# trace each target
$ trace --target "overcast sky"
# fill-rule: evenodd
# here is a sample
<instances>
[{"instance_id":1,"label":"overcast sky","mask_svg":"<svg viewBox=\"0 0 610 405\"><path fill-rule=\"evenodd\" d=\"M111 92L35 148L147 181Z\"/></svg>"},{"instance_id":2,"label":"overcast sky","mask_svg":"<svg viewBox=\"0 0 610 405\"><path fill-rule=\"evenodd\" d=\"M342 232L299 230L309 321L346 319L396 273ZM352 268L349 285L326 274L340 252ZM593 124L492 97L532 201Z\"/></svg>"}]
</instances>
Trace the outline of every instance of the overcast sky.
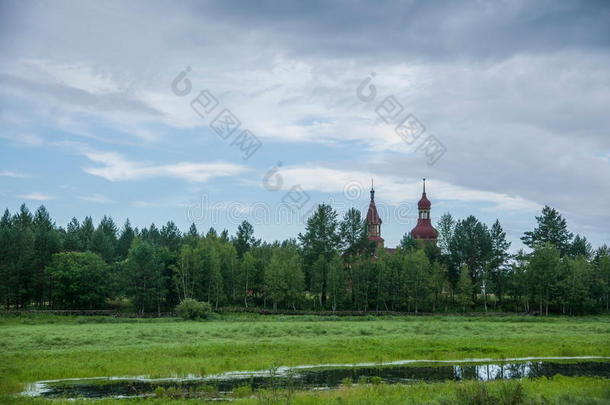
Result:
<instances>
[{"instance_id":1,"label":"overcast sky","mask_svg":"<svg viewBox=\"0 0 610 405\"><path fill-rule=\"evenodd\" d=\"M597 246L610 240L610 1L301 1L234 1L200 2L166 1L4 1L0 1L0 206L14 212L24 202L32 209L43 203L62 227L73 217L112 215L120 226L128 217L136 227L173 220L184 230L193 220L202 232L212 226L232 232L244 218L253 222L257 236L270 240L293 237L304 228L300 216L321 201L331 202L340 212L353 205L366 211L370 183L373 178L387 246L394 246L414 225L422 178L426 177L434 221L445 211L460 219L472 214L490 225L498 217L517 250L521 233L532 228L542 206L549 205L561 211L573 232L585 235ZM219 134L209 124L226 109L241 123L231 134L222 126ZM409 135L394 129L408 116Z\"/></svg>"}]
</instances>

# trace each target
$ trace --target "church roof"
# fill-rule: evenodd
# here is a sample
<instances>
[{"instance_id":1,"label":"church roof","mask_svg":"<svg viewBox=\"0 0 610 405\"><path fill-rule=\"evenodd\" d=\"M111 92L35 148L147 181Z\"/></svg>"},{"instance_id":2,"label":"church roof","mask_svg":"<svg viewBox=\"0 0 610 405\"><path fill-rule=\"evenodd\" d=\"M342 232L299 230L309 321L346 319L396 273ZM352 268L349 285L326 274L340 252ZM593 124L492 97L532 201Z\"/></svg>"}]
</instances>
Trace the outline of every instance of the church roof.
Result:
<instances>
[{"instance_id":1,"label":"church roof","mask_svg":"<svg viewBox=\"0 0 610 405\"><path fill-rule=\"evenodd\" d=\"M426 179L424 177L423 182L423 189L422 196L418 203L418 209L425 209L429 210L431 207L431 203L428 199L426 195L425 185L425 181Z\"/></svg>"},{"instance_id":2,"label":"church roof","mask_svg":"<svg viewBox=\"0 0 610 405\"><path fill-rule=\"evenodd\" d=\"M425 192L423 192L422 196L418 203L418 209L430 209L431 207L431 203L428 199Z\"/></svg>"},{"instance_id":3,"label":"church roof","mask_svg":"<svg viewBox=\"0 0 610 405\"><path fill-rule=\"evenodd\" d=\"M382 224L382 221L378 214L375 203L374 198L374 189L371 189L371 199L368 210L366 218L366 223L370 225L378 225Z\"/></svg>"},{"instance_id":4,"label":"church roof","mask_svg":"<svg viewBox=\"0 0 610 405\"><path fill-rule=\"evenodd\" d=\"M430 219L418 219L417 225L413 228L411 232L411 236L415 239L436 240L438 237L438 232L432 225Z\"/></svg>"},{"instance_id":5,"label":"church roof","mask_svg":"<svg viewBox=\"0 0 610 405\"><path fill-rule=\"evenodd\" d=\"M415 239L432 240L436 240L438 237L438 231L432 226L431 221L428 214L424 217L420 216L415 227L411 231L411 236ZM425 188L425 178L423 181L423 189L422 196L418 203L418 207L419 211L425 210L428 211L431 209L431 201L427 198Z\"/></svg>"}]
</instances>

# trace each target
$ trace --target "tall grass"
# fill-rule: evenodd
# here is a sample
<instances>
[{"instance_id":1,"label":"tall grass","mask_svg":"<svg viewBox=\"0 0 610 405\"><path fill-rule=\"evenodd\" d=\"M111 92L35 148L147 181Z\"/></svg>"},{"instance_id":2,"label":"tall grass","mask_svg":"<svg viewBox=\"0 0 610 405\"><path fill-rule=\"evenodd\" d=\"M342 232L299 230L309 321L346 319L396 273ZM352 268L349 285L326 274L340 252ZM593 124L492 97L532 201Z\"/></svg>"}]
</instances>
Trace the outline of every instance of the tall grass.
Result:
<instances>
[{"instance_id":1,"label":"tall grass","mask_svg":"<svg viewBox=\"0 0 610 405\"><path fill-rule=\"evenodd\" d=\"M329 319L316 317L266 316L224 315L219 319L203 322L187 322L170 318L156 319L110 319L48 316L0 319L0 395L22 391L26 383L43 379L121 375L149 375L155 377L194 374L200 375L233 370L267 369L271 364L286 365L329 363L376 362L406 359L454 359L484 357L499 358L538 356L610 355L610 317L563 318L559 317L546 319L527 317L507 318L411 317L377 318L371 320Z\"/></svg>"}]
</instances>

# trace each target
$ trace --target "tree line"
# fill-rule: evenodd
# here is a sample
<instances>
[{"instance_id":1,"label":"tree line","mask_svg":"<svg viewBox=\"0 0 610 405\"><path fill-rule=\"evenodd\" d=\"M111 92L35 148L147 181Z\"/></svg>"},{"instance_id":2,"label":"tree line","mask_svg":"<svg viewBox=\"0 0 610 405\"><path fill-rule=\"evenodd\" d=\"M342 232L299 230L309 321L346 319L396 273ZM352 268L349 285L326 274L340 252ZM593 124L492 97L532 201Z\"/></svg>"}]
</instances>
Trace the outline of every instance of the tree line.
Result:
<instances>
[{"instance_id":1,"label":"tree line","mask_svg":"<svg viewBox=\"0 0 610 405\"><path fill-rule=\"evenodd\" d=\"M605 245L594 250L586 238L569 232L565 219L555 209L544 207L533 230L524 234L522 240L529 249L510 255L510 244L499 221L488 226L472 216L457 221L447 212L438 220L439 241L434 244L413 240L407 233L395 250L379 249L367 239L367 226L360 211L352 207L341 219L331 206L321 203L306 222L304 231L295 238L271 243L256 238L251 224L243 220L234 236L224 230L219 233L212 227L203 235L193 223L185 234L171 221L159 228L153 224L141 229L133 228L128 219L120 230L111 217L104 216L96 226L89 216L81 222L74 217L65 228L57 226L43 205L33 213L24 205L13 215L7 209L0 220L0 303L7 309L98 309L113 308L144 312L170 311L180 302L189 298L207 302L214 308L229 307L318 310L399 311L413 312L502 311L572 314L609 312L610 288L610 249Z\"/></svg>"}]
</instances>

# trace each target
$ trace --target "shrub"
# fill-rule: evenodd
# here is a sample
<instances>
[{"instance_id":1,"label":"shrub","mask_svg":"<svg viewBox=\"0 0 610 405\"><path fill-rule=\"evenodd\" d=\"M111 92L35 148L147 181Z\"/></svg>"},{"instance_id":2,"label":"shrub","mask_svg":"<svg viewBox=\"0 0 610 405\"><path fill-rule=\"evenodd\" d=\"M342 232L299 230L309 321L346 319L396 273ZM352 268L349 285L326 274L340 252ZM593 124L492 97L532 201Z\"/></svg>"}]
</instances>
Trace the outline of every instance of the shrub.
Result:
<instances>
[{"instance_id":1,"label":"shrub","mask_svg":"<svg viewBox=\"0 0 610 405\"><path fill-rule=\"evenodd\" d=\"M476 405L519 405L528 403L522 384L518 381L504 381L491 386L483 382L467 382L457 388L456 395L456 400L451 402L451 404Z\"/></svg>"},{"instance_id":2,"label":"shrub","mask_svg":"<svg viewBox=\"0 0 610 405\"><path fill-rule=\"evenodd\" d=\"M212 311L212 308L210 304L206 302L201 302L191 298L187 298L180 302L180 303L176 308L176 312L178 316L184 319L189 320L208 319Z\"/></svg>"},{"instance_id":3,"label":"shrub","mask_svg":"<svg viewBox=\"0 0 610 405\"><path fill-rule=\"evenodd\" d=\"M370 380L372 385L378 385L382 384L383 381L381 377L377 376L374 376L370 378Z\"/></svg>"}]
</instances>

